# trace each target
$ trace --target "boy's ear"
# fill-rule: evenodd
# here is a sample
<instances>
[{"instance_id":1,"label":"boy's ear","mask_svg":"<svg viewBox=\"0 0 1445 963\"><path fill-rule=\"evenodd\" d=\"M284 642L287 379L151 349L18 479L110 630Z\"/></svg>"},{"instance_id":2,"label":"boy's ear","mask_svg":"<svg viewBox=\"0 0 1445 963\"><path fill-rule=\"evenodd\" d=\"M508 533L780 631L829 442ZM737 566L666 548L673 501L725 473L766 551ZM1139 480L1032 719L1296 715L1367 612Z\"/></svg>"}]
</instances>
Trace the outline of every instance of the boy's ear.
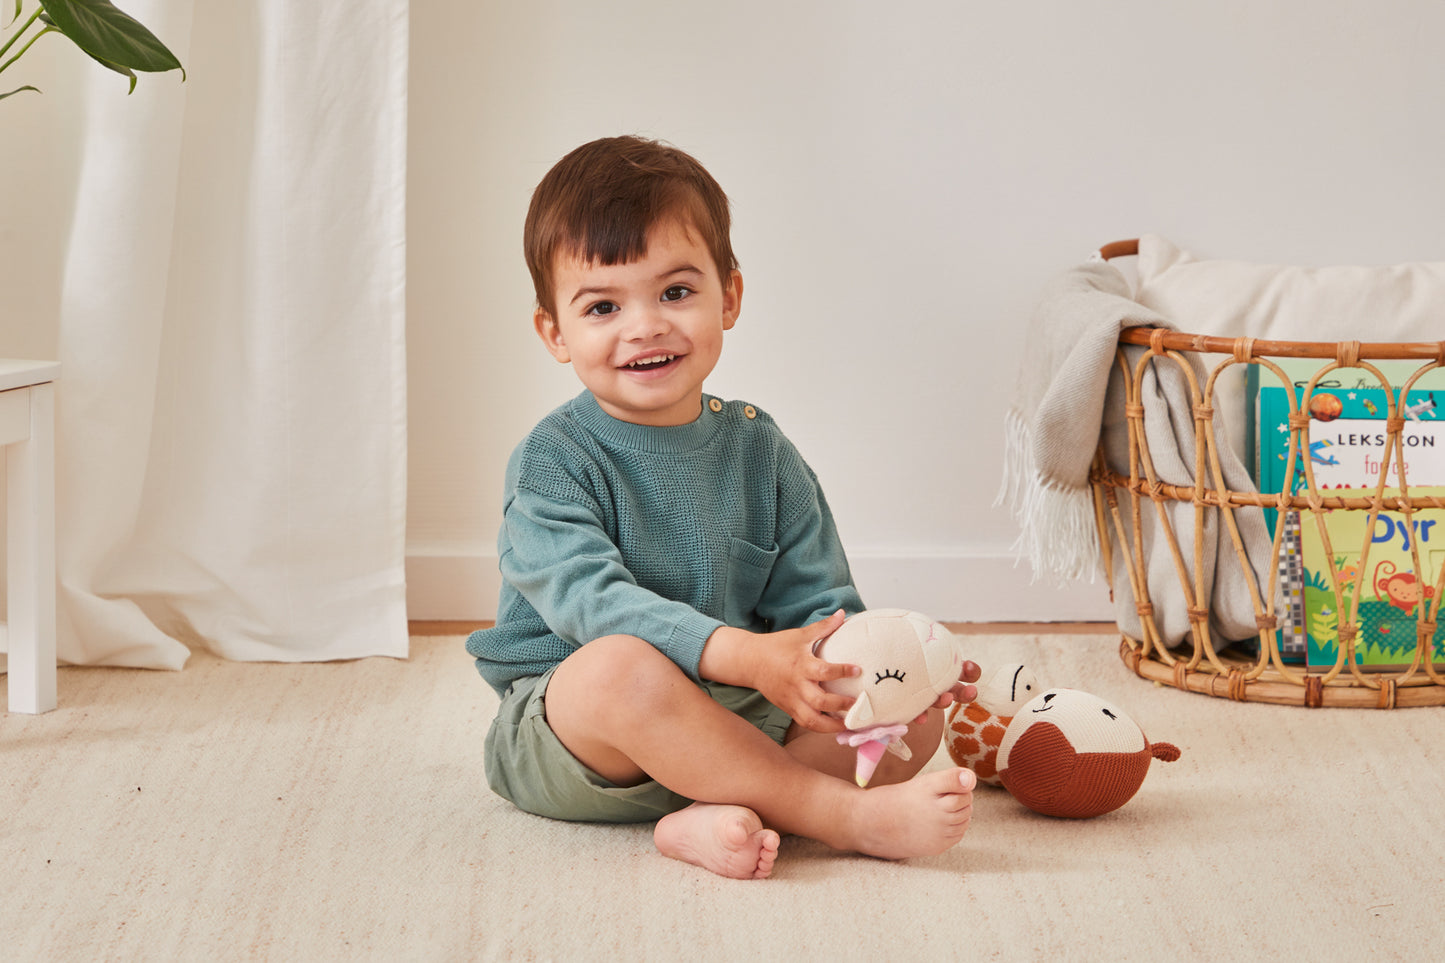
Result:
<instances>
[{"instance_id":1,"label":"boy's ear","mask_svg":"<svg viewBox=\"0 0 1445 963\"><path fill-rule=\"evenodd\" d=\"M534 328L550 354L560 363L570 363L570 354L562 337L560 327L554 318L543 307L539 306L534 310Z\"/></svg>"},{"instance_id":2,"label":"boy's ear","mask_svg":"<svg viewBox=\"0 0 1445 963\"><path fill-rule=\"evenodd\" d=\"M740 312L743 289L743 282L741 272L735 269L730 272L723 286L723 330L731 329L735 323Z\"/></svg>"}]
</instances>

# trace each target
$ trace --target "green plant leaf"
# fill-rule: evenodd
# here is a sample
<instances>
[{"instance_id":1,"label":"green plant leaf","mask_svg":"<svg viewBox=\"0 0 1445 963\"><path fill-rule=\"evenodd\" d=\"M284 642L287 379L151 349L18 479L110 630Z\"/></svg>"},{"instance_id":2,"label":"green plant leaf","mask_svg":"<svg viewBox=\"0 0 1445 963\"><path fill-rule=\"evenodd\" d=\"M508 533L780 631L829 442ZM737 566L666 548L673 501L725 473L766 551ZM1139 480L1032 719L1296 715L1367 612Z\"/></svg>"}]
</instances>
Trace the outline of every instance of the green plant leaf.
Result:
<instances>
[{"instance_id":1,"label":"green plant leaf","mask_svg":"<svg viewBox=\"0 0 1445 963\"><path fill-rule=\"evenodd\" d=\"M133 92L137 84L137 76L131 69L105 60L101 58L90 55L87 50L87 54L91 56L96 62L110 70L128 77L129 79L129 85L128 94Z\"/></svg>"},{"instance_id":2,"label":"green plant leaf","mask_svg":"<svg viewBox=\"0 0 1445 963\"><path fill-rule=\"evenodd\" d=\"M180 68L184 80L184 70L178 59L150 30L106 0L39 0L46 14L55 26L91 57L109 68L131 76L133 89L135 79L132 71L158 72Z\"/></svg>"},{"instance_id":3,"label":"green plant leaf","mask_svg":"<svg viewBox=\"0 0 1445 963\"><path fill-rule=\"evenodd\" d=\"M13 24L17 20L18 20L22 12L22 8L23 0L15 0L14 7L14 12L9 22L6 26Z\"/></svg>"},{"instance_id":4,"label":"green plant leaf","mask_svg":"<svg viewBox=\"0 0 1445 963\"><path fill-rule=\"evenodd\" d=\"M4 93L0 93L0 101L15 94L25 91L33 91L40 93L39 89L31 85L26 85L19 88Z\"/></svg>"}]
</instances>

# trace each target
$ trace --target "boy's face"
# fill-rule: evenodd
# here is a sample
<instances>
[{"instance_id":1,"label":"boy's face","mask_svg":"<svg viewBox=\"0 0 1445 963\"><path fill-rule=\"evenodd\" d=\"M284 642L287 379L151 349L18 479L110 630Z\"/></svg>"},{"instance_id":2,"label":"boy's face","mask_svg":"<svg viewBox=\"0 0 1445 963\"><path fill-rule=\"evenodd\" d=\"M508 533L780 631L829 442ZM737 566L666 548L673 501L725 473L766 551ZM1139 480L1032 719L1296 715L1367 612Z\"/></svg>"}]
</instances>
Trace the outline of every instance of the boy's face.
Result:
<instances>
[{"instance_id":1,"label":"boy's face","mask_svg":"<svg viewBox=\"0 0 1445 963\"><path fill-rule=\"evenodd\" d=\"M742 278L736 270L723 280L707 247L675 219L657 224L649 233L646 256L630 263L607 266L559 254L555 272L555 319L540 307L534 315L535 328L554 359L571 365L606 413L625 422L654 426L675 426L690 423L700 415L703 382L719 360L724 332L733 326L740 309Z\"/></svg>"}]
</instances>

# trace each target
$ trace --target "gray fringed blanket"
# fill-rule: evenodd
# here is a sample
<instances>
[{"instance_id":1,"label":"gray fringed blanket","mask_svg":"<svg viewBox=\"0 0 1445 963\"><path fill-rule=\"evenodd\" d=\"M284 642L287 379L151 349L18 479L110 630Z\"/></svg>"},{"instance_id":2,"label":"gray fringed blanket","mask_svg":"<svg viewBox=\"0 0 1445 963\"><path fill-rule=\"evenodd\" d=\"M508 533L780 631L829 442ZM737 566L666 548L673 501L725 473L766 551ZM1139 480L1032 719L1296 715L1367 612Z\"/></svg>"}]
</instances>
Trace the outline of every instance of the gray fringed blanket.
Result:
<instances>
[{"instance_id":1,"label":"gray fringed blanket","mask_svg":"<svg viewBox=\"0 0 1445 963\"><path fill-rule=\"evenodd\" d=\"M1124 411L1124 386L1115 358L1119 331L1130 326L1174 327L1165 318L1131 300L1128 282L1118 269L1098 257L1062 274L1045 289L1028 331L1025 356L1014 401L1007 414L1004 480L1000 495L1021 526L1020 551L1038 573L1066 580L1097 573L1100 557L1088 472L1101 440L1109 468L1128 476L1128 426ZM1189 383L1176 363L1155 360L1142 382L1146 437L1160 482L1183 486L1193 485L1195 433ZM1251 593L1226 528L1213 508L1207 510L1203 549L1205 593L1209 601L1212 635L1230 641L1258 636ZM1176 645L1189 633L1188 605L1167 540L1158 534L1158 514L1151 503L1141 517L1149 594L1165 644ZM1261 593L1268 591L1271 540L1259 508L1234 513ZM1121 551L1114 551L1115 617L1122 632L1142 638L1138 612ZM1170 502L1166 508L1193 580L1194 504ZM1227 443L1217 418L1215 432L1225 483L1233 490L1254 491L1251 477ZM1132 368L1147 349L1131 347L1124 350ZM1202 391L1206 378L1197 358L1189 357Z\"/></svg>"}]
</instances>

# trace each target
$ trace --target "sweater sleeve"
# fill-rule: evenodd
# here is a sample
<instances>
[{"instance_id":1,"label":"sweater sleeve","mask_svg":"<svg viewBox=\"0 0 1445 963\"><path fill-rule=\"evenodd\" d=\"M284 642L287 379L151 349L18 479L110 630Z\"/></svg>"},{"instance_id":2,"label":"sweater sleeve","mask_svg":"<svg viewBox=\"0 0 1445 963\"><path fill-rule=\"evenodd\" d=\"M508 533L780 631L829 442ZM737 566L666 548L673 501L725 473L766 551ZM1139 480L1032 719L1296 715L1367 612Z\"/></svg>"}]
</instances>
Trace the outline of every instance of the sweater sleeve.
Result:
<instances>
[{"instance_id":1,"label":"sweater sleeve","mask_svg":"<svg viewBox=\"0 0 1445 963\"><path fill-rule=\"evenodd\" d=\"M519 486L504 512L500 572L534 608L550 629L569 644L578 646L613 633L632 635L651 643L696 681L703 645L722 622L704 615L685 603L669 600L637 584L593 509L586 502L542 494Z\"/></svg>"},{"instance_id":2,"label":"sweater sleeve","mask_svg":"<svg viewBox=\"0 0 1445 963\"><path fill-rule=\"evenodd\" d=\"M865 609L854 585L847 559L825 496L814 473L791 445L785 442L779 464L779 554L766 592L759 603L758 613L777 629L800 627L824 618L841 608L850 616Z\"/></svg>"}]
</instances>

